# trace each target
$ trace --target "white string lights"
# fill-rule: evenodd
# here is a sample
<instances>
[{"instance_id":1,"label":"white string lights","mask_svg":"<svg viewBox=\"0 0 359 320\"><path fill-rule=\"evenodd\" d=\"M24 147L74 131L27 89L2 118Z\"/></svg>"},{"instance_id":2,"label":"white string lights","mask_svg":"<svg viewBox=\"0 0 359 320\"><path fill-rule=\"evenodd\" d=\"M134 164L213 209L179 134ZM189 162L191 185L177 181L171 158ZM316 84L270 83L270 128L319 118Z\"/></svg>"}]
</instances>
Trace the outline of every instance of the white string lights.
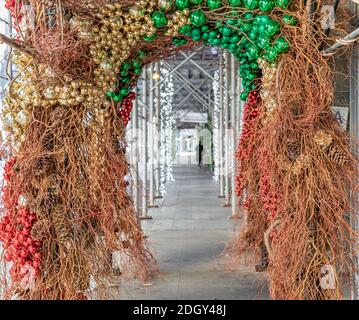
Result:
<instances>
[{"instance_id":1,"label":"white string lights","mask_svg":"<svg viewBox=\"0 0 359 320\"><path fill-rule=\"evenodd\" d=\"M216 70L214 76L213 86L214 98L213 121L213 142L214 166L214 170L213 177L217 182L219 175L220 168L219 170L220 149L218 143L217 144L219 137L219 124L220 118L219 120L220 104L220 99L219 76L219 70Z\"/></svg>"},{"instance_id":2,"label":"white string lights","mask_svg":"<svg viewBox=\"0 0 359 320\"><path fill-rule=\"evenodd\" d=\"M172 75L168 75L169 71L167 68L165 68L163 63L161 62L160 66L161 82L162 81L160 95L161 113L161 136L160 165L160 172L161 176L160 189L161 194L166 193L165 188L165 182L174 181L172 166L173 159L172 158L173 144L174 120L172 106L173 101L174 89L173 79ZM162 80L167 79L164 82Z\"/></svg>"}]
</instances>

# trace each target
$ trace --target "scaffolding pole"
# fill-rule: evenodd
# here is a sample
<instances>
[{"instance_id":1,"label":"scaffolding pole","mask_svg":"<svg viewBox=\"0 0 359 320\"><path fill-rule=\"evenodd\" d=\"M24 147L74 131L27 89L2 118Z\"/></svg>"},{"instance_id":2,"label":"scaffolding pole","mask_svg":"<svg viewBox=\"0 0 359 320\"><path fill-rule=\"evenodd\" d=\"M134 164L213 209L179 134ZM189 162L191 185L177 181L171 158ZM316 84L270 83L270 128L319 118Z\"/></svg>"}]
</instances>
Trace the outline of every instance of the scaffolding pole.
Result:
<instances>
[{"instance_id":1,"label":"scaffolding pole","mask_svg":"<svg viewBox=\"0 0 359 320\"><path fill-rule=\"evenodd\" d=\"M132 126L131 148L132 164L133 171L132 178L132 194L134 207L137 213L139 212L139 155L139 137L138 133L139 129L138 122L138 105L137 90L137 86L135 89L136 97L133 102L132 119L131 118Z\"/></svg>"},{"instance_id":2,"label":"scaffolding pole","mask_svg":"<svg viewBox=\"0 0 359 320\"><path fill-rule=\"evenodd\" d=\"M149 201L148 208L156 208L155 201L154 197L155 197L154 174L154 163L155 165L154 156L154 129L155 131L154 122L154 109L153 80L153 70L154 72L153 63L149 67L149 87L153 89L149 89L149 102L148 100L149 106L148 133L149 139L149 197L148 195Z\"/></svg>"},{"instance_id":3,"label":"scaffolding pole","mask_svg":"<svg viewBox=\"0 0 359 320\"><path fill-rule=\"evenodd\" d=\"M359 28L358 28L343 38L341 39L336 40L336 42L335 44L324 51L322 51L322 54L325 56L329 56L334 54L340 49L344 46L350 45L351 44L359 40Z\"/></svg>"},{"instance_id":4,"label":"scaffolding pole","mask_svg":"<svg viewBox=\"0 0 359 320\"><path fill-rule=\"evenodd\" d=\"M148 195L147 193L147 189L148 181L147 183L148 149L148 143L147 136L148 132L147 127L148 123L146 106L148 101L147 100L147 68L145 67L143 72L142 91L142 105L141 112L142 116L141 127L141 146L142 150L141 154L142 174L142 184L141 205L142 209L140 219L152 219L152 217L148 215L148 211L147 206L148 205L147 200Z\"/></svg>"},{"instance_id":5,"label":"scaffolding pole","mask_svg":"<svg viewBox=\"0 0 359 320\"><path fill-rule=\"evenodd\" d=\"M219 169L219 198L224 198L224 158L223 154L224 146L224 128L223 124L224 120L224 109L223 96L224 90L222 86L219 86L218 91L219 89L219 120L218 137L219 155L218 159L219 163L218 165ZM220 49L219 65L219 83L223 83L224 79L223 72L223 67L224 63L223 58L223 53Z\"/></svg>"},{"instance_id":6,"label":"scaffolding pole","mask_svg":"<svg viewBox=\"0 0 359 320\"><path fill-rule=\"evenodd\" d=\"M155 111L156 127L155 125L156 135L156 140L155 138L156 146L156 162L155 179L156 183L155 192L155 198L162 198L161 191L161 169L160 171L161 166L160 161L161 163L161 116L160 112L161 110L161 106L160 85L157 85L161 78L160 75L161 70L160 69L160 62L156 62L155 67L155 72L160 77L156 80L155 91L155 100L156 102Z\"/></svg>"},{"instance_id":7,"label":"scaffolding pole","mask_svg":"<svg viewBox=\"0 0 359 320\"><path fill-rule=\"evenodd\" d=\"M225 202L224 207L231 207L231 198L230 173L229 175L230 169L230 137L229 131L230 105L230 97L229 90L226 90L225 93L224 120L225 124L224 133L224 155L225 153L224 161L225 171L224 169L225 179ZM225 63L225 87L228 88L230 87L230 59L228 51L225 51L224 55Z\"/></svg>"}]
</instances>

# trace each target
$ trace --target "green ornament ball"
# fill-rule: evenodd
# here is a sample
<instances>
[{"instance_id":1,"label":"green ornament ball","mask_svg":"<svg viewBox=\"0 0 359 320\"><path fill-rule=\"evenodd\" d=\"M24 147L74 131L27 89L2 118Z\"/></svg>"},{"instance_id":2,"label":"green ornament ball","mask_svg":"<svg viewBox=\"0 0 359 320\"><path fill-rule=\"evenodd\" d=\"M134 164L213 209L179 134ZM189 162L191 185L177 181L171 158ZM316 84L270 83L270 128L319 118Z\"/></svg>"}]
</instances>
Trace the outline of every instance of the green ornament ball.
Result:
<instances>
[{"instance_id":1,"label":"green ornament ball","mask_svg":"<svg viewBox=\"0 0 359 320\"><path fill-rule=\"evenodd\" d=\"M246 12L243 16L244 19L246 20L250 20L254 18L254 14L251 12Z\"/></svg>"},{"instance_id":2,"label":"green ornament ball","mask_svg":"<svg viewBox=\"0 0 359 320\"><path fill-rule=\"evenodd\" d=\"M175 3L176 8L180 10L183 10L189 7L189 0L176 0Z\"/></svg>"},{"instance_id":3,"label":"green ornament ball","mask_svg":"<svg viewBox=\"0 0 359 320\"><path fill-rule=\"evenodd\" d=\"M244 32L244 33L248 33L250 32L252 27L251 24L252 23L247 22L243 22L240 27L240 30Z\"/></svg>"},{"instance_id":4,"label":"green ornament ball","mask_svg":"<svg viewBox=\"0 0 359 320\"><path fill-rule=\"evenodd\" d=\"M240 41L241 37L237 34L235 34L231 36L229 41L230 43L234 43L236 44Z\"/></svg>"},{"instance_id":5,"label":"green ornament ball","mask_svg":"<svg viewBox=\"0 0 359 320\"><path fill-rule=\"evenodd\" d=\"M176 46L180 46L185 45L188 41L188 40L184 38L180 38L177 37L173 38L172 43Z\"/></svg>"},{"instance_id":6,"label":"green ornament ball","mask_svg":"<svg viewBox=\"0 0 359 320\"><path fill-rule=\"evenodd\" d=\"M215 30L213 30L209 32L209 39L213 39L217 38L218 34L219 33Z\"/></svg>"},{"instance_id":7,"label":"green ornament ball","mask_svg":"<svg viewBox=\"0 0 359 320\"><path fill-rule=\"evenodd\" d=\"M240 94L240 98L242 101L246 101L248 97L248 93L250 92L243 92Z\"/></svg>"},{"instance_id":8,"label":"green ornament ball","mask_svg":"<svg viewBox=\"0 0 359 320\"><path fill-rule=\"evenodd\" d=\"M142 73L142 68L136 68L135 70L134 68L134 73L137 75L141 75Z\"/></svg>"},{"instance_id":9,"label":"green ornament ball","mask_svg":"<svg viewBox=\"0 0 359 320\"><path fill-rule=\"evenodd\" d=\"M253 41L255 41L258 37L258 33L253 30L251 30L248 35L249 39Z\"/></svg>"},{"instance_id":10,"label":"green ornament ball","mask_svg":"<svg viewBox=\"0 0 359 320\"><path fill-rule=\"evenodd\" d=\"M246 53L249 59L250 59L254 60L259 58L260 49L254 44L250 43L247 47Z\"/></svg>"},{"instance_id":11,"label":"green ornament ball","mask_svg":"<svg viewBox=\"0 0 359 320\"><path fill-rule=\"evenodd\" d=\"M275 2L272 0L259 0L258 6L261 11L268 12L273 10L275 6Z\"/></svg>"},{"instance_id":12,"label":"green ornament ball","mask_svg":"<svg viewBox=\"0 0 359 320\"><path fill-rule=\"evenodd\" d=\"M130 82L130 78L128 77L124 77L121 79L121 83L122 83L126 84Z\"/></svg>"},{"instance_id":13,"label":"green ornament ball","mask_svg":"<svg viewBox=\"0 0 359 320\"><path fill-rule=\"evenodd\" d=\"M106 95L108 98L112 98L114 96L114 92L110 91L108 91L107 90Z\"/></svg>"},{"instance_id":14,"label":"green ornament ball","mask_svg":"<svg viewBox=\"0 0 359 320\"><path fill-rule=\"evenodd\" d=\"M217 39L213 39L212 42L213 45L216 46L220 45L221 41L219 38L215 38Z\"/></svg>"},{"instance_id":15,"label":"green ornament ball","mask_svg":"<svg viewBox=\"0 0 359 320\"><path fill-rule=\"evenodd\" d=\"M270 22L271 20L271 18L267 15L263 14L259 14L261 15L257 15L254 19L254 22L258 25L264 25Z\"/></svg>"},{"instance_id":16,"label":"green ornament ball","mask_svg":"<svg viewBox=\"0 0 359 320\"><path fill-rule=\"evenodd\" d=\"M208 32L204 32L202 35L202 39L204 40L208 40L209 38L209 33Z\"/></svg>"},{"instance_id":17,"label":"green ornament ball","mask_svg":"<svg viewBox=\"0 0 359 320\"><path fill-rule=\"evenodd\" d=\"M221 7L222 5L222 1L220 0L207 0L206 5L207 3L207 7L211 10L215 10Z\"/></svg>"},{"instance_id":18,"label":"green ornament ball","mask_svg":"<svg viewBox=\"0 0 359 320\"><path fill-rule=\"evenodd\" d=\"M298 24L298 20L294 17L290 15L286 14L284 14L282 18L283 23L287 25L296 26Z\"/></svg>"},{"instance_id":19,"label":"green ornament ball","mask_svg":"<svg viewBox=\"0 0 359 320\"><path fill-rule=\"evenodd\" d=\"M279 53L284 53L288 51L290 47L290 45L288 41L283 37L279 37L275 40L274 45L274 46Z\"/></svg>"},{"instance_id":20,"label":"green ornament ball","mask_svg":"<svg viewBox=\"0 0 359 320\"><path fill-rule=\"evenodd\" d=\"M259 35L257 39L257 45L262 49L267 49L270 45L269 39L266 37L262 35Z\"/></svg>"},{"instance_id":21,"label":"green ornament ball","mask_svg":"<svg viewBox=\"0 0 359 320\"><path fill-rule=\"evenodd\" d=\"M129 89L127 88L123 88L120 90L120 94L124 96L125 96L129 93Z\"/></svg>"},{"instance_id":22,"label":"green ornament ball","mask_svg":"<svg viewBox=\"0 0 359 320\"><path fill-rule=\"evenodd\" d=\"M166 26L168 22L168 21L166 17L165 13L159 11L155 11L157 12L152 13L151 17L154 23L154 25L156 28L160 28Z\"/></svg>"},{"instance_id":23,"label":"green ornament ball","mask_svg":"<svg viewBox=\"0 0 359 320\"><path fill-rule=\"evenodd\" d=\"M250 81L254 80L256 78L256 74L251 72L251 73L248 74L247 77Z\"/></svg>"},{"instance_id":24,"label":"green ornament ball","mask_svg":"<svg viewBox=\"0 0 359 320\"><path fill-rule=\"evenodd\" d=\"M269 62L276 62L278 58L278 53L276 49L274 48L270 48L266 51L265 55L265 59Z\"/></svg>"},{"instance_id":25,"label":"green ornament ball","mask_svg":"<svg viewBox=\"0 0 359 320\"><path fill-rule=\"evenodd\" d=\"M265 33L268 37L272 37L279 32L280 28L280 24L277 22L273 20L271 22L266 25Z\"/></svg>"},{"instance_id":26,"label":"green ornament ball","mask_svg":"<svg viewBox=\"0 0 359 320\"><path fill-rule=\"evenodd\" d=\"M141 62L137 60L133 60L132 63L132 64L134 67L135 68L139 68L143 65L142 64Z\"/></svg>"},{"instance_id":27,"label":"green ornament ball","mask_svg":"<svg viewBox=\"0 0 359 320\"><path fill-rule=\"evenodd\" d=\"M243 3L246 8L250 10L254 10L258 8L258 0L243 0Z\"/></svg>"},{"instance_id":28,"label":"green ornament ball","mask_svg":"<svg viewBox=\"0 0 359 320\"><path fill-rule=\"evenodd\" d=\"M230 37L228 36L223 36L221 39L221 43L228 43L230 39Z\"/></svg>"},{"instance_id":29,"label":"green ornament ball","mask_svg":"<svg viewBox=\"0 0 359 320\"><path fill-rule=\"evenodd\" d=\"M128 75L128 71L127 70L123 70L120 72L120 76L122 77L126 77Z\"/></svg>"},{"instance_id":30,"label":"green ornament ball","mask_svg":"<svg viewBox=\"0 0 359 320\"><path fill-rule=\"evenodd\" d=\"M124 62L121 67L122 70L126 70L126 71L130 69L131 67L131 63L127 62Z\"/></svg>"},{"instance_id":31,"label":"green ornament ball","mask_svg":"<svg viewBox=\"0 0 359 320\"><path fill-rule=\"evenodd\" d=\"M224 36L229 36L233 33L233 29L229 27L225 27L227 26L223 27L219 30L223 35Z\"/></svg>"},{"instance_id":32,"label":"green ornament ball","mask_svg":"<svg viewBox=\"0 0 359 320\"><path fill-rule=\"evenodd\" d=\"M179 31L180 33L187 36L190 36L192 31L192 27L189 25L185 25L183 26L179 29Z\"/></svg>"},{"instance_id":33,"label":"green ornament ball","mask_svg":"<svg viewBox=\"0 0 359 320\"><path fill-rule=\"evenodd\" d=\"M209 26L208 25L204 25L201 27L201 31L203 32L207 32L209 30Z\"/></svg>"},{"instance_id":34,"label":"green ornament ball","mask_svg":"<svg viewBox=\"0 0 359 320\"><path fill-rule=\"evenodd\" d=\"M116 102L120 102L123 98L124 97L120 94L117 94L113 96L113 100Z\"/></svg>"},{"instance_id":35,"label":"green ornament ball","mask_svg":"<svg viewBox=\"0 0 359 320\"><path fill-rule=\"evenodd\" d=\"M229 45L229 49L232 50L236 50L238 48L237 43L232 43L230 44Z\"/></svg>"},{"instance_id":36,"label":"green ornament ball","mask_svg":"<svg viewBox=\"0 0 359 320\"><path fill-rule=\"evenodd\" d=\"M191 33L191 37L193 38L196 37L201 37L201 35L202 33L200 28L194 28Z\"/></svg>"},{"instance_id":37,"label":"green ornament ball","mask_svg":"<svg viewBox=\"0 0 359 320\"><path fill-rule=\"evenodd\" d=\"M234 19L230 19L225 21L227 25L231 25L232 26L236 25L237 21Z\"/></svg>"},{"instance_id":38,"label":"green ornament ball","mask_svg":"<svg viewBox=\"0 0 359 320\"><path fill-rule=\"evenodd\" d=\"M205 13L201 10L196 10L191 13L190 18L191 23L196 27L201 27L206 24L207 19Z\"/></svg>"},{"instance_id":39,"label":"green ornament ball","mask_svg":"<svg viewBox=\"0 0 359 320\"><path fill-rule=\"evenodd\" d=\"M233 7L238 7L242 5L242 0L228 0L228 4Z\"/></svg>"},{"instance_id":40,"label":"green ornament ball","mask_svg":"<svg viewBox=\"0 0 359 320\"><path fill-rule=\"evenodd\" d=\"M283 10L287 9L291 1L292 0L276 0L275 3L276 5L282 9L285 9Z\"/></svg>"}]
</instances>

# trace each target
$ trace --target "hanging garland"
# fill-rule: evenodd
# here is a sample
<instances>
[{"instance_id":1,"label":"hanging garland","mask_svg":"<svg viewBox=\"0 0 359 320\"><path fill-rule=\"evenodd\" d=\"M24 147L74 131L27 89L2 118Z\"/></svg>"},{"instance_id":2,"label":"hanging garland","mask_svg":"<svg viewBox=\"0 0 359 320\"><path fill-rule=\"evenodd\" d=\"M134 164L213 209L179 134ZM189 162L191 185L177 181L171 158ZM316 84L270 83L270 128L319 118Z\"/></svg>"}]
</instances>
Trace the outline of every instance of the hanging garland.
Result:
<instances>
[{"instance_id":1,"label":"hanging garland","mask_svg":"<svg viewBox=\"0 0 359 320\"><path fill-rule=\"evenodd\" d=\"M160 74L161 74L160 80L162 83L160 87L160 99L161 111L160 115L161 131L160 137L161 141L160 163L161 177L161 183L160 187L161 191L161 195L165 193L165 182L169 182L174 181L172 166L173 158L172 160L173 148L173 139L174 125L175 121L173 115L173 111L172 107L174 90L173 77L172 75L168 75L169 71L161 62Z\"/></svg>"},{"instance_id":2,"label":"hanging garland","mask_svg":"<svg viewBox=\"0 0 359 320\"><path fill-rule=\"evenodd\" d=\"M156 273L157 269L134 211L132 201L126 192L126 177L128 170L125 154L124 132L128 122L134 96L131 92L145 65L202 43L226 49L238 59L244 90L239 97L247 102L244 112L244 129L238 149L238 196L246 190L247 224L238 238L234 238L226 251L234 260L248 249L266 245L269 253L270 292L273 298L296 299L329 299L342 297L343 273L352 271L356 235L345 217L353 208L348 190L356 190L357 160L349 148L348 139L332 117L332 72L318 49L324 38L316 28L319 23L315 17L310 25L303 3L286 0L202 0L114 1L68 0L56 1L14 0L6 6L14 12L16 26L21 18L17 11L24 3L33 13L25 21L27 27L18 34L16 44L2 35L3 40L17 48L12 58L18 69L18 75L11 83L4 104L3 117L12 157L5 172L4 213L1 219L0 240L4 243L6 259L14 264L10 285L4 278L5 296L27 299L83 299L87 297L108 297L108 284L115 276L110 253L117 250L126 257L121 264L122 275L145 278ZM342 274L335 273L336 289L329 291L320 287L320 268L327 265L340 266Z\"/></svg>"}]
</instances>

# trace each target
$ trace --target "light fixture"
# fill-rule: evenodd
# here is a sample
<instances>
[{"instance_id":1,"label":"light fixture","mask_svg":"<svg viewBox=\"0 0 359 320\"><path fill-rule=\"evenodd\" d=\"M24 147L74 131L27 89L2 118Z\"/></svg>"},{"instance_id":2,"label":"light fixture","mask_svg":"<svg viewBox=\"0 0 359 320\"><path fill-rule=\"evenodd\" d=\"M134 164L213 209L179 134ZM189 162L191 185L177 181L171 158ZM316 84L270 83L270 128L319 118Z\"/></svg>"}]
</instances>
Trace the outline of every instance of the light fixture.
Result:
<instances>
[{"instance_id":1,"label":"light fixture","mask_svg":"<svg viewBox=\"0 0 359 320\"><path fill-rule=\"evenodd\" d=\"M159 72L155 72L152 74L152 78L155 80L159 80L161 75L160 74Z\"/></svg>"}]
</instances>

